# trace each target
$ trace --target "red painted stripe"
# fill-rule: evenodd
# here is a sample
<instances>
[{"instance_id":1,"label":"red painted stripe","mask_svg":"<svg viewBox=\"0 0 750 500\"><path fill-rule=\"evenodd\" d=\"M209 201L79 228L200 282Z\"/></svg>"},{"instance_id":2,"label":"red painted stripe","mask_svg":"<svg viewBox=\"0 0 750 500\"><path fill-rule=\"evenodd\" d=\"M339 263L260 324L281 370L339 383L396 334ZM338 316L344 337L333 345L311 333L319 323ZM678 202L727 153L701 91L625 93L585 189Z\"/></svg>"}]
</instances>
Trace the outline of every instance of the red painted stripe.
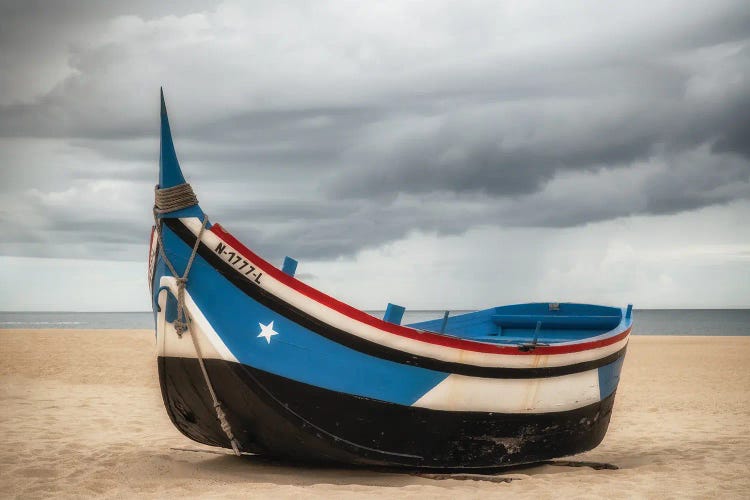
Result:
<instances>
[{"instance_id":1,"label":"red painted stripe","mask_svg":"<svg viewBox=\"0 0 750 500\"><path fill-rule=\"evenodd\" d=\"M423 331L391 323L381 320L336 299L286 274L250 250L223 228L220 224L215 223L208 230L234 248L246 259L251 261L266 274L313 300L351 318L386 332L422 342L458 349L484 353L515 355L564 354L599 348L616 343L629 335L631 328L615 336L595 341L577 344L556 346L540 346L532 351L524 352L513 346L502 346Z\"/></svg>"}]
</instances>

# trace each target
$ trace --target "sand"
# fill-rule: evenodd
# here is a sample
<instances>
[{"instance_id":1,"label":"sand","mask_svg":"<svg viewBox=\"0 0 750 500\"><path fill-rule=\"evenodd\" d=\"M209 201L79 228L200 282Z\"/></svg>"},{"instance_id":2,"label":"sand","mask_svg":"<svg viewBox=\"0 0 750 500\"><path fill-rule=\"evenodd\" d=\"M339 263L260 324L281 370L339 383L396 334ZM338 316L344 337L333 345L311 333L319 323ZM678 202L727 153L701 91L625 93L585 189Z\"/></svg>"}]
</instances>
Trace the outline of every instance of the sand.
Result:
<instances>
[{"instance_id":1,"label":"sand","mask_svg":"<svg viewBox=\"0 0 750 500\"><path fill-rule=\"evenodd\" d=\"M620 470L599 470L545 465L513 470L502 476L513 480L508 483L466 479L439 479L340 467L303 467L276 463L254 457L237 458L186 439L170 423L161 402L154 357L153 331L0 330L0 497L200 497L204 498L291 497L348 498L356 497L455 498L467 497L574 498L750 498L750 337L632 337L608 435L598 448L574 459L616 464Z\"/></svg>"}]
</instances>

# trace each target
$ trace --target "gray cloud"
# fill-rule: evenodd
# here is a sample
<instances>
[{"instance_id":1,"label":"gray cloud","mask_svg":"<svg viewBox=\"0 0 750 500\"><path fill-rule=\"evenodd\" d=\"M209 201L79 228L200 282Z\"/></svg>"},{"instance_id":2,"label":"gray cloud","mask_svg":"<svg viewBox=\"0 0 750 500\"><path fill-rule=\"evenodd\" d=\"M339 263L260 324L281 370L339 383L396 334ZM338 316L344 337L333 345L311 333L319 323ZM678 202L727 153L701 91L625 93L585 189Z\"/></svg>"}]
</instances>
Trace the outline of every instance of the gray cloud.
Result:
<instances>
[{"instance_id":1,"label":"gray cloud","mask_svg":"<svg viewBox=\"0 0 750 500\"><path fill-rule=\"evenodd\" d=\"M499 196L534 193L559 172L567 170L583 171L601 168L625 166L660 155L663 159L708 143L716 152L737 154L748 159L747 105L750 93L750 51L746 45L740 51L720 63L736 70L729 77L742 83L710 82L720 87L711 95L691 94L691 85L707 75L664 71L661 80L634 82L644 74L640 69L615 73L615 79L598 82L612 94L573 98L529 98L511 101L486 101L441 110L430 115L412 116L393 120L392 125L397 131L400 123L418 123L411 129L404 127L401 134L384 134L382 128L374 127L371 143L352 153L361 160L357 168L341 174L331 181L331 195L356 197L408 192L414 193L442 191L481 192ZM714 174L706 170L705 177Z\"/></svg>"},{"instance_id":2,"label":"gray cloud","mask_svg":"<svg viewBox=\"0 0 750 500\"><path fill-rule=\"evenodd\" d=\"M178 154L207 211L276 261L289 251L299 258L326 259L348 255L405 237L413 231L455 235L479 225L567 227L626 216L671 214L750 197L750 12L742 1L602 7L575 14L563 6L530 5L528 15L505 11L494 2L412 11L406 6L361 14L336 5L284 9L271 2L249 7L228 2L153 5L149 2L107 3L0 3L0 140L9 147L0 164L0 217L8 228L0 253L141 259L156 171L159 84L165 85ZM548 15L555 23L539 23Z\"/></svg>"}]
</instances>

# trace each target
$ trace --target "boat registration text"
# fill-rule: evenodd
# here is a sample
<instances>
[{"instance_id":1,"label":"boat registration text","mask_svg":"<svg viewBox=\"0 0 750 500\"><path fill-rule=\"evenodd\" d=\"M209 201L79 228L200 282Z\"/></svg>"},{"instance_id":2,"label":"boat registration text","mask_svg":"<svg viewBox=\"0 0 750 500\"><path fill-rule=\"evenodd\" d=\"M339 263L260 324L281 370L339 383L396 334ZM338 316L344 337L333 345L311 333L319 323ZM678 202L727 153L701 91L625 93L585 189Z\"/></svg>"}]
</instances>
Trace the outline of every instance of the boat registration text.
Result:
<instances>
[{"instance_id":1,"label":"boat registration text","mask_svg":"<svg viewBox=\"0 0 750 500\"><path fill-rule=\"evenodd\" d=\"M219 243L215 249L215 251L220 257L257 284L260 284L260 280L263 274L263 273L259 271L239 254L231 250L227 250L225 243Z\"/></svg>"}]
</instances>

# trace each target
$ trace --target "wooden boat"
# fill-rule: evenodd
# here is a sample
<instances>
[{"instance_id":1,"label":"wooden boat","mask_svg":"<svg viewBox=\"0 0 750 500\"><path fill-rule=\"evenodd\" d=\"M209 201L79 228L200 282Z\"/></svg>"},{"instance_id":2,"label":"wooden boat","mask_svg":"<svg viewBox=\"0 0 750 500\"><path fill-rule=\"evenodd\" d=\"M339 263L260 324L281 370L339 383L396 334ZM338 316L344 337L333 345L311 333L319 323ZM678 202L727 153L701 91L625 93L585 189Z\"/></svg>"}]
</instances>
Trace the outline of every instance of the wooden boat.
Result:
<instances>
[{"instance_id":1,"label":"wooden boat","mask_svg":"<svg viewBox=\"0 0 750 500\"><path fill-rule=\"evenodd\" d=\"M288 258L281 270L258 256L221 226L209 222L183 176L176 157L162 93L160 170L150 253L149 271L158 348L158 368L163 399L172 423L189 438L201 443L291 459L436 469L487 468L539 461L583 452L599 445L607 430L632 323L632 306L621 308L571 303L538 303L503 306L409 325L400 325L403 308L389 304L385 319L376 318L314 289L293 276L296 262Z\"/></svg>"}]
</instances>

